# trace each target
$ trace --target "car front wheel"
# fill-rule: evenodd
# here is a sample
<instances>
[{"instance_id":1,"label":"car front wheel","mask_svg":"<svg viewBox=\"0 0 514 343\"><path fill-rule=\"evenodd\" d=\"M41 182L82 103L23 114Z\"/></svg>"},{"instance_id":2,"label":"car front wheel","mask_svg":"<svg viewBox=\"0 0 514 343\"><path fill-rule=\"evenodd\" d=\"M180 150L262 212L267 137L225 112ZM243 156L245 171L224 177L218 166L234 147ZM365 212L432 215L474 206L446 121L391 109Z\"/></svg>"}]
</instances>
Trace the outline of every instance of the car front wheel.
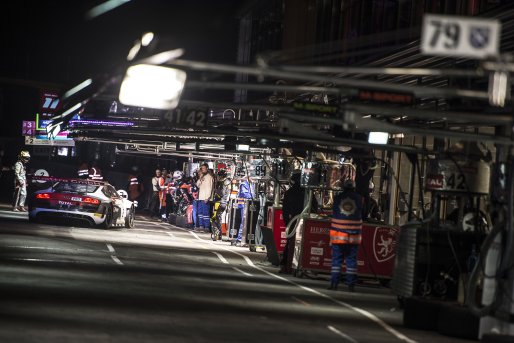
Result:
<instances>
[{"instance_id":1,"label":"car front wheel","mask_svg":"<svg viewBox=\"0 0 514 343\"><path fill-rule=\"evenodd\" d=\"M135 216L135 209L133 205L128 212L125 219L125 227L128 228L133 228L134 224Z\"/></svg>"}]
</instances>

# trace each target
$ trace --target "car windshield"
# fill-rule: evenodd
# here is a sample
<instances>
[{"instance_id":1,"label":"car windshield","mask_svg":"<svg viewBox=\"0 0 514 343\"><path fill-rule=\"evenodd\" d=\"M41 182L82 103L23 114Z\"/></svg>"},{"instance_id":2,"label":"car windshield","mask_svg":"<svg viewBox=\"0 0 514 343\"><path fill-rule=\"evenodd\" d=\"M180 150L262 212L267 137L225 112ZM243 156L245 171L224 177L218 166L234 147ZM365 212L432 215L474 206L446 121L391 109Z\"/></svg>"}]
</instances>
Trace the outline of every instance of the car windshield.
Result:
<instances>
[{"instance_id":1,"label":"car windshield","mask_svg":"<svg viewBox=\"0 0 514 343\"><path fill-rule=\"evenodd\" d=\"M100 186L89 184L76 183L66 182L59 182L55 184L52 187L55 192L70 193L84 194L88 193L92 193L96 191L96 189Z\"/></svg>"}]
</instances>

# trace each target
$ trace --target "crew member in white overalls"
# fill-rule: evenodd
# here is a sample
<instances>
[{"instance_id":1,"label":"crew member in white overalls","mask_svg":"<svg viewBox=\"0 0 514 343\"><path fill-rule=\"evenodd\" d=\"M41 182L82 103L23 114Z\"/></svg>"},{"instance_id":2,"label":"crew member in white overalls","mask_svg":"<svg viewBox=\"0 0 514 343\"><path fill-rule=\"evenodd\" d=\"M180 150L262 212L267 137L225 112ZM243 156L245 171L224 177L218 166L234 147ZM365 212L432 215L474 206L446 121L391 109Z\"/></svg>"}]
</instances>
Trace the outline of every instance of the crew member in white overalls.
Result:
<instances>
[{"instance_id":1,"label":"crew member in white overalls","mask_svg":"<svg viewBox=\"0 0 514 343\"><path fill-rule=\"evenodd\" d=\"M28 151L21 151L18 157L18 161L14 164L14 186L13 207L13 211L20 212L25 212L28 210L24 207L27 194L26 166L30 159L30 155Z\"/></svg>"}]
</instances>

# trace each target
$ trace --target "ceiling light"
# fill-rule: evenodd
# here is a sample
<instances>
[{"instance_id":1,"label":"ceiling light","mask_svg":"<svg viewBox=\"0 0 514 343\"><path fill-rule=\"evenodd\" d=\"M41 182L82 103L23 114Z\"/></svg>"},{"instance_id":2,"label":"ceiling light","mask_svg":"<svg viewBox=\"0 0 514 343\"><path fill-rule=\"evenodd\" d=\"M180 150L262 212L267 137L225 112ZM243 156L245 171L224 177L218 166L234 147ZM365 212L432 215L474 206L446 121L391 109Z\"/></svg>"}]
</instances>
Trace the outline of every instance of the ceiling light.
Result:
<instances>
[{"instance_id":1,"label":"ceiling light","mask_svg":"<svg viewBox=\"0 0 514 343\"><path fill-rule=\"evenodd\" d=\"M139 64L128 68L120 89L119 99L122 104L130 106L142 107L167 110L176 108L179 102L180 98L186 79L186 74L184 71L167 67L144 64Z\"/></svg>"}]
</instances>

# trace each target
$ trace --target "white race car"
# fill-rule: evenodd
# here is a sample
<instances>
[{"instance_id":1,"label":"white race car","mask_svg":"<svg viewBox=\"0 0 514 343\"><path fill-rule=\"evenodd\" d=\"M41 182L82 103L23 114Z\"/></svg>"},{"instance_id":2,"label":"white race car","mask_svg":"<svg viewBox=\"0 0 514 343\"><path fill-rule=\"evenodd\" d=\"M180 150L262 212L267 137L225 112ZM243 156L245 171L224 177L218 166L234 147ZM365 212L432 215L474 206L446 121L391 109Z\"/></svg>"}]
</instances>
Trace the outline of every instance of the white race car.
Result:
<instances>
[{"instance_id":1,"label":"white race car","mask_svg":"<svg viewBox=\"0 0 514 343\"><path fill-rule=\"evenodd\" d=\"M49 219L84 222L92 226L98 226L103 228L122 227L132 228L134 226L135 208L138 202L133 202L127 199L127 192L122 190L116 191L114 187L106 182L81 179L67 179L51 177L36 176L31 179L50 183L51 187L34 192L31 196L28 203L30 221L40 221Z\"/></svg>"}]
</instances>

